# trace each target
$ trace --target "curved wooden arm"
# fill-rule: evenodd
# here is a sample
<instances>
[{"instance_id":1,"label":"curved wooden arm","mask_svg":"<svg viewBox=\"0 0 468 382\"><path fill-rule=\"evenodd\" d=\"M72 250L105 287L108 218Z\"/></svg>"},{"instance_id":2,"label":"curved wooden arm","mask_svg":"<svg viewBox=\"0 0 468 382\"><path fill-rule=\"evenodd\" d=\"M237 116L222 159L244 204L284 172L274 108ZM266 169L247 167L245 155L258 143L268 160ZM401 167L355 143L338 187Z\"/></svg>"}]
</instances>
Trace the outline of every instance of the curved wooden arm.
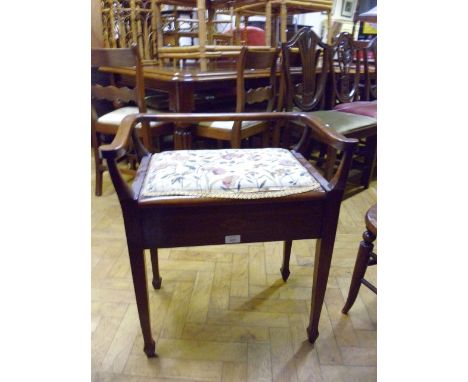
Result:
<instances>
[{"instance_id":1,"label":"curved wooden arm","mask_svg":"<svg viewBox=\"0 0 468 382\"><path fill-rule=\"evenodd\" d=\"M107 158L107 155L122 155L121 149L128 145L131 129L139 122L151 122L155 121L168 122L191 123L217 121L265 121L276 120L290 121L298 119L313 132L313 135L320 141L338 150L344 150L358 141L354 139L347 138L336 132L327 128L319 118L303 113L281 112L269 112L265 113L225 113L221 114L211 113L188 113L142 114L136 114L125 117L113 142L109 145L101 146L102 155ZM300 151L299 147L296 151Z\"/></svg>"},{"instance_id":2,"label":"curved wooden arm","mask_svg":"<svg viewBox=\"0 0 468 382\"><path fill-rule=\"evenodd\" d=\"M136 119L141 115L139 114L132 114L127 116L123 119L115 136L113 140L110 144L102 145L99 149L105 159L110 160L116 159L124 155L127 151L134 126L140 121Z\"/></svg>"},{"instance_id":3,"label":"curved wooden arm","mask_svg":"<svg viewBox=\"0 0 468 382\"><path fill-rule=\"evenodd\" d=\"M154 121L181 123L193 123L207 121L261 121L278 120L289 121L299 119L306 127L300 142L294 147L294 151L303 153L311 134L320 141L338 150L344 151L344 158L336 174L329 184L330 189L343 189L351 162L353 150L358 141L354 139L347 138L327 128L319 118L302 113L276 112L267 113L233 113L217 114L211 113L189 114L179 114L175 113L165 114L134 114L126 116L122 121L114 140L110 144L101 146L100 150L104 158L108 161L108 165L114 184L118 183L122 188L121 193L117 190L120 198L133 198L133 194L126 188L118 175L118 171L114 161L126 153L131 141L131 137L138 142L138 138L134 130L136 123L148 123Z\"/></svg>"}]
</instances>

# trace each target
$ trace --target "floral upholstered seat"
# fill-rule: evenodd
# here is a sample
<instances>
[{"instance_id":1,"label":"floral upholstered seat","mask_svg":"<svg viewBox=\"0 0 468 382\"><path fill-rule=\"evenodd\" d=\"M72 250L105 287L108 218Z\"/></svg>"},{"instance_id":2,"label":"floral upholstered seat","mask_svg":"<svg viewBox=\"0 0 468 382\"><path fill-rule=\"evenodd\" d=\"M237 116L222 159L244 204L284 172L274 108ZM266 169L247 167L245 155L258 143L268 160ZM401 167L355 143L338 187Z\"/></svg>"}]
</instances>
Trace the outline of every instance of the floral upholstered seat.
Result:
<instances>
[{"instance_id":1,"label":"floral upholstered seat","mask_svg":"<svg viewBox=\"0 0 468 382\"><path fill-rule=\"evenodd\" d=\"M242 199L254 199L272 197L277 197L311 191L324 192L319 183L297 159L292 153L287 150L278 148L266 148L264 149L232 149L210 150L183 150L163 152L152 156L140 195L144 197L175 196L195 196Z\"/></svg>"}]
</instances>

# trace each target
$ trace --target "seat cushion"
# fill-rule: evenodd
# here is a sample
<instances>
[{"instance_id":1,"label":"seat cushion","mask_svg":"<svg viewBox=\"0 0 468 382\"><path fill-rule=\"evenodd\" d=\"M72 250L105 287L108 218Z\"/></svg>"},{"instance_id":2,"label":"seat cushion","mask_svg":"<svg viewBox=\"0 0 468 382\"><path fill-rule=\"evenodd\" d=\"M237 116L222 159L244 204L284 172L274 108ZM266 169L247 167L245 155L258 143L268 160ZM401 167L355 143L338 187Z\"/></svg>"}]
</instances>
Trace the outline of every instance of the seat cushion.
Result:
<instances>
[{"instance_id":1,"label":"seat cushion","mask_svg":"<svg viewBox=\"0 0 468 382\"><path fill-rule=\"evenodd\" d=\"M358 102L345 103L337 105L334 109L335 110L355 114L367 116L374 118L377 118L377 101L356 101Z\"/></svg>"},{"instance_id":2,"label":"seat cushion","mask_svg":"<svg viewBox=\"0 0 468 382\"><path fill-rule=\"evenodd\" d=\"M97 123L104 125L112 125L119 126L124 117L128 116L127 115L139 113L138 107L128 106L116 109L98 118ZM147 113L154 114L162 113L153 109L147 109ZM150 122L150 126L153 127L158 125L162 122ZM141 127L141 124L138 124L134 127L138 128Z\"/></svg>"},{"instance_id":3,"label":"seat cushion","mask_svg":"<svg viewBox=\"0 0 468 382\"><path fill-rule=\"evenodd\" d=\"M263 149L231 149L209 150L184 150L170 151L154 154L150 161L140 194L142 198L168 196L192 196L239 199L253 199L277 197L311 191L323 191L319 183L298 160L292 153L287 150L278 148L265 148Z\"/></svg>"},{"instance_id":4,"label":"seat cushion","mask_svg":"<svg viewBox=\"0 0 468 382\"><path fill-rule=\"evenodd\" d=\"M377 122L375 118L344 112L340 112L332 110L328 110L324 111L318 111L307 113L316 117L320 118L327 127L332 129L337 132L345 135L354 131L376 126Z\"/></svg>"},{"instance_id":5,"label":"seat cushion","mask_svg":"<svg viewBox=\"0 0 468 382\"><path fill-rule=\"evenodd\" d=\"M227 130L233 129L234 121L214 121L212 122L200 122L199 125L201 126L220 129ZM256 121L245 121L243 122L242 123L242 129L245 129L255 125L260 122Z\"/></svg>"}]
</instances>

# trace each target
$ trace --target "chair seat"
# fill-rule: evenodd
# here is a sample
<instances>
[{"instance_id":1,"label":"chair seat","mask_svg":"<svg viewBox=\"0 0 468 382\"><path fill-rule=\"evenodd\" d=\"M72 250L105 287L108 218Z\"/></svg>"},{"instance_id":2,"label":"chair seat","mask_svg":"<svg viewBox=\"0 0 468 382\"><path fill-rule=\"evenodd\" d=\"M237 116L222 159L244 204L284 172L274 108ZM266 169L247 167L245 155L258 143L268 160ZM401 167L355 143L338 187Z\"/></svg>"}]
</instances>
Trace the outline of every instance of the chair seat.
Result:
<instances>
[{"instance_id":1,"label":"chair seat","mask_svg":"<svg viewBox=\"0 0 468 382\"><path fill-rule=\"evenodd\" d=\"M335 106L334 110L349 113L360 115L368 116L373 118L377 118L377 101L356 101L358 102L344 103Z\"/></svg>"},{"instance_id":2,"label":"chair seat","mask_svg":"<svg viewBox=\"0 0 468 382\"><path fill-rule=\"evenodd\" d=\"M200 122L198 126L213 128L226 130L230 130L233 128L234 122L235 121L215 121L213 122ZM262 122L254 121L244 121L243 123L242 121L241 130L246 129L251 127Z\"/></svg>"},{"instance_id":3,"label":"chair seat","mask_svg":"<svg viewBox=\"0 0 468 382\"><path fill-rule=\"evenodd\" d=\"M192 196L239 199L256 199L285 196L310 191L324 191L318 182L290 151L278 148L266 148L264 149L231 149L209 150L188 150L168 151L152 155L143 184L140 196L144 198L167 196Z\"/></svg>"},{"instance_id":4,"label":"chair seat","mask_svg":"<svg viewBox=\"0 0 468 382\"><path fill-rule=\"evenodd\" d=\"M124 117L128 116L127 115L139 113L138 107L130 106L120 108L116 109L98 118L97 123L101 125L110 125L119 126ZM147 113L154 114L162 113L153 109L147 109ZM161 122L150 122L150 127L154 127L161 124ZM142 124L137 124L135 128L140 128Z\"/></svg>"},{"instance_id":5,"label":"chair seat","mask_svg":"<svg viewBox=\"0 0 468 382\"><path fill-rule=\"evenodd\" d=\"M328 128L332 129L337 132L345 135L351 133L355 131L373 127L375 127L377 123L377 119L371 117L344 112L339 112L332 110L328 110L324 111L318 111L306 113L319 118Z\"/></svg>"}]
</instances>

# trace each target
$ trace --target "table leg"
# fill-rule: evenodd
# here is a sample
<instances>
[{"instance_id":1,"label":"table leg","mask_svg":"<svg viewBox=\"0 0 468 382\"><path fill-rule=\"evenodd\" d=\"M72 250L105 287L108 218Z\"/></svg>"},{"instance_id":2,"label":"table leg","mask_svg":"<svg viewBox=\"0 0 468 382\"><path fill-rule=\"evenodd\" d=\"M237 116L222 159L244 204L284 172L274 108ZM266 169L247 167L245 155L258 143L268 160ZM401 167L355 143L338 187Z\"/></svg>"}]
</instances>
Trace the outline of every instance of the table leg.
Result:
<instances>
[{"instance_id":1,"label":"table leg","mask_svg":"<svg viewBox=\"0 0 468 382\"><path fill-rule=\"evenodd\" d=\"M144 351L149 358L156 356L155 349L155 342L152 337L150 319L146 273L144 253L144 249L137 245L128 243L128 248L132 275L140 323L144 340Z\"/></svg>"},{"instance_id":2,"label":"table leg","mask_svg":"<svg viewBox=\"0 0 468 382\"><path fill-rule=\"evenodd\" d=\"M194 107L193 86L189 81L188 83L176 83L175 86L174 91L170 93L170 106L171 110L177 113L189 113L193 111ZM176 150L183 149L190 149L192 142L192 134L190 130L190 125L186 124L176 123L174 134L174 147Z\"/></svg>"}]
</instances>

